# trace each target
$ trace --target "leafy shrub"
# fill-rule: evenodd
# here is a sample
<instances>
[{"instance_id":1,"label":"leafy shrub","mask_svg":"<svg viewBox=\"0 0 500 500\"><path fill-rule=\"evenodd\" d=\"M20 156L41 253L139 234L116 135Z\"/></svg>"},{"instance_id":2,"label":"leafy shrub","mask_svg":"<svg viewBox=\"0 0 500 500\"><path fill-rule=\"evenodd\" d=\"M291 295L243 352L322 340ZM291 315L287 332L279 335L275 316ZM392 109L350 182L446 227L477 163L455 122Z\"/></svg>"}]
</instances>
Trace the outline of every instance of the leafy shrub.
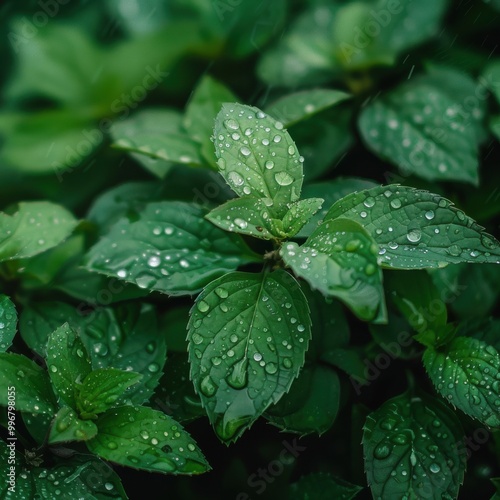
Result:
<instances>
[{"instance_id":1,"label":"leafy shrub","mask_svg":"<svg viewBox=\"0 0 500 500\"><path fill-rule=\"evenodd\" d=\"M127 11L126 0L110 0L99 5L40 11L13 9L9 16L8 41L16 56L2 91L8 108L0 113L2 210L0 217L0 400L2 407L2 496L9 498L122 498L143 494L146 482L179 498L262 497L312 498L457 498L481 491L481 498L498 497L500 404L500 322L495 316L500 290L500 244L493 235L500 212L498 188L498 61L491 61L487 38L498 22L498 5L494 1L452 8L446 0L414 2L409 0L274 2L149 1ZM93 32L94 23L119 20L120 32L111 36ZM476 14L474 33L467 32L463 21Z\"/></svg>"}]
</instances>

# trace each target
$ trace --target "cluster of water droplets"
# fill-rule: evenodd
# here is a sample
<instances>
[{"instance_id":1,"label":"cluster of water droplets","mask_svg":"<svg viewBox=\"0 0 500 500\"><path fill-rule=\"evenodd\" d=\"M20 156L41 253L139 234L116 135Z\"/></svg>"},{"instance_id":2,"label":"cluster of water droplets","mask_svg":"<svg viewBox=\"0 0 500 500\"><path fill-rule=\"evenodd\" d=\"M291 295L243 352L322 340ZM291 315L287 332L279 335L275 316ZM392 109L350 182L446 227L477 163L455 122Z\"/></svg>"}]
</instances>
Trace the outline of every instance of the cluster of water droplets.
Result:
<instances>
[{"instance_id":1,"label":"cluster of water droplets","mask_svg":"<svg viewBox=\"0 0 500 500\"><path fill-rule=\"evenodd\" d=\"M273 119L261 111L247 106L236 106L226 109L222 127L218 127L214 140L217 152L219 169L230 185L240 196L252 194L261 197L275 199L282 187L290 186L298 180L302 181L302 167L303 157L299 156L296 147L288 134L284 131L282 123ZM300 187L292 189L291 201L298 200Z\"/></svg>"}]
</instances>

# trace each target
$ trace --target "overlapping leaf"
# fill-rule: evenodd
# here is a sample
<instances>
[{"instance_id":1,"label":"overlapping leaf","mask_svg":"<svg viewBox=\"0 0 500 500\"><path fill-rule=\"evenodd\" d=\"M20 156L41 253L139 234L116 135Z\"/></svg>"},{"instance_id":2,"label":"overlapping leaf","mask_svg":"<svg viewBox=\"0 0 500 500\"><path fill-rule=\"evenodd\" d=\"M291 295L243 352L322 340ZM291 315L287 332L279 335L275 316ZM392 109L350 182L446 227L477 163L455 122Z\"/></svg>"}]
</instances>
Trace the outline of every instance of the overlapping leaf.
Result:
<instances>
[{"instance_id":1,"label":"overlapping leaf","mask_svg":"<svg viewBox=\"0 0 500 500\"><path fill-rule=\"evenodd\" d=\"M348 195L333 205L324 219L329 220L340 217L350 219L360 224L369 232L380 247L379 258L382 266L403 269L413 269L443 267L450 263L470 262L477 263L489 262L500 263L500 243L490 235L484 232L483 228L441 196L417 189L395 185L377 187Z\"/></svg>"}]
</instances>

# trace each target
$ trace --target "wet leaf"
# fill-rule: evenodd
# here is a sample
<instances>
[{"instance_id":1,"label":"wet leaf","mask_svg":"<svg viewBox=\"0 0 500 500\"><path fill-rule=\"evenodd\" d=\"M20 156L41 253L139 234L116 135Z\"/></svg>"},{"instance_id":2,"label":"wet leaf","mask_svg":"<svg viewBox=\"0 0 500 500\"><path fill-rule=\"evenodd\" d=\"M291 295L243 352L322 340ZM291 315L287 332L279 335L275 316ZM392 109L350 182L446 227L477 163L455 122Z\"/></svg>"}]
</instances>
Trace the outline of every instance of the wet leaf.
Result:
<instances>
[{"instance_id":1,"label":"wet leaf","mask_svg":"<svg viewBox=\"0 0 500 500\"><path fill-rule=\"evenodd\" d=\"M218 436L224 442L234 441L273 403L277 402L289 389L303 364L310 336L310 321L307 301L294 278L282 270L269 273L254 274L246 273L231 273L209 284L198 297L192 309L188 329L190 363L192 380Z\"/></svg>"},{"instance_id":2,"label":"wet leaf","mask_svg":"<svg viewBox=\"0 0 500 500\"><path fill-rule=\"evenodd\" d=\"M17 313L14 303L5 295L0 295L0 352L5 352L11 345L14 337L17 331Z\"/></svg>"},{"instance_id":3,"label":"wet leaf","mask_svg":"<svg viewBox=\"0 0 500 500\"><path fill-rule=\"evenodd\" d=\"M89 420L80 420L76 412L71 408L64 406L58 412L55 416L51 426L48 442L51 444L74 441L84 441L92 438L96 435L98 430L95 424Z\"/></svg>"},{"instance_id":4,"label":"wet leaf","mask_svg":"<svg viewBox=\"0 0 500 500\"><path fill-rule=\"evenodd\" d=\"M203 76L195 89L186 109L183 121L184 126L191 138L200 144L202 153L204 158L209 164L215 168L217 167L213 144L210 139L212 134L215 119L223 103L237 101L236 96L227 88L223 84L209 76Z\"/></svg>"},{"instance_id":5,"label":"wet leaf","mask_svg":"<svg viewBox=\"0 0 500 500\"><path fill-rule=\"evenodd\" d=\"M141 381L143 375L130 371L119 370L114 368L100 368L88 374L82 381L76 401L76 405L80 415L84 419L95 418L95 416L115 406L118 401L129 387Z\"/></svg>"},{"instance_id":6,"label":"wet leaf","mask_svg":"<svg viewBox=\"0 0 500 500\"><path fill-rule=\"evenodd\" d=\"M173 295L184 295L196 292L213 279L235 269L240 265L257 260L257 256L252 254L240 238L217 228L204 218L206 211L193 204L178 202L149 203L138 215L137 220L121 219L115 224L109 234L103 237L90 251L87 256L87 269L133 283L144 289L156 290Z\"/></svg>"},{"instance_id":7,"label":"wet leaf","mask_svg":"<svg viewBox=\"0 0 500 500\"><path fill-rule=\"evenodd\" d=\"M318 290L326 296L337 297L348 305L358 317L367 321L384 322L386 317L385 305L382 284L382 273L377 264L378 248L373 239L359 223L346 219L324 221L300 247L297 243L288 243L281 248L280 254L287 265L291 267L296 275L305 279L313 288Z\"/></svg>"},{"instance_id":8,"label":"wet leaf","mask_svg":"<svg viewBox=\"0 0 500 500\"><path fill-rule=\"evenodd\" d=\"M77 395L80 389L81 384L91 371L91 362L87 352L82 341L66 322L59 328L49 335L46 352L46 359L49 376L55 392L62 402L76 410Z\"/></svg>"},{"instance_id":9,"label":"wet leaf","mask_svg":"<svg viewBox=\"0 0 500 500\"><path fill-rule=\"evenodd\" d=\"M64 207L48 202L23 202L18 204L16 212L0 213L0 261L30 257L38 254L63 242L71 233L77 224L76 219Z\"/></svg>"},{"instance_id":10,"label":"wet leaf","mask_svg":"<svg viewBox=\"0 0 500 500\"><path fill-rule=\"evenodd\" d=\"M309 118L314 115L350 98L351 96L345 92L333 89L312 89L290 94L279 99L266 108L266 112L284 124L285 127L289 127L294 124Z\"/></svg>"},{"instance_id":11,"label":"wet leaf","mask_svg":"<svg viewBox=\"0 0 500 500\"><path fill-rule=\"evenodd\" d=\"M158 411L144 407L130 407L124 406L109 411L100 416L96 422L99 431L96 437L86 442L88 448L92 452L106 460L126 466L149 471L167 474L198 474L208 471L210 468L205 458L194 441L181 425L170 417Z\"/></svg>"},{"instance_id":12,"label":"wet leaf","mask_svg":"<svg viewBox=\"0 0 500 500\"><path fill-rule=\"evenodd\" d=\"M466 75L455 70L433 69L429 74L416 77L370 103L362 112L359 119L359 127L364 140L370 149L397 166L407 175L414 174L429 180L443 180L467 182L478 185L479 147L485 133L482 123L485 113L485 104L476 98L473 107L465 112L464 107L467 97L475 95L476 83Z\"/></svg>"},{"instance_id":13,"label":"wet leaf","mask_svg":"<svg viewBox=\"0 0 500 500\"><path fill-rule=\"evenodd\" d=\"M0 353L0 386L5 388L14 387L15 393L16 410L36 414L42 413L53 414L55 406L55 398L52 390L47 372L35 363L23 355L6 353ZM4 406L8 406L9 402L8 397L8 391L3 390L0 394L0 405Z\"/></svg>"},{"instance_id":14,"label":"wet leaf","mask_svg":"<svg viewBox=\"0 0 500 500\"><path fill-rule=\"evenodd\" d=\"M299 200L303 178L302 160L292 139L281 123L254 107L233 103L235 104L224 104L215 121L214 140L219 171L229 185L239 196L252 195L257 197L270 199L278 216L282 216L286 210L286 204Z\"/></svg>"},{"instance_id":15,"label":"wet leaf","mask_svg":"<svg viewBox=\"0 0 500 500\"><path fill-rule=\"evenodd\" d=\"M331 207L324 220L329 220L339 217L351 219L359 223L369 232L380 247L379 256L381 266L400 269L415 269L443 267L450 263L470 262L475 263L491 262L500 263L500 244L472 219L443 197L426 191L397 185L388 185L374 188L351 194L340 200Z\"/></svg>"},{"instance_id":16,"label":"wet leaf","mask_svg":"<svg viewBox=\"0 0 500 500\"><path fill-rule=\"evenodd\" d=\"M438 392L450 403L472 417L489 426L500 427L500 355L496 348L484 341L473 338L461 336L456 336L448 344L440 348L429 347L424 353L423 362L427 372Z\"/></svg>"},{"instance_id":17,"label":"wet leaf","mask_svg":"<svg viewBox=\"0 0 500 500\"><path fill-rule=\"evenodd\" d=\"M466 464L467 454L462 442L464 436L460 423L454 413L437 400L427 396L413 397L408 392L387 401L379 408L368 416L364 428L363 441L365 464L368 483L374 497L401 498L457 498L459 488L463 480Z\"/></svg>"}]
</instances>

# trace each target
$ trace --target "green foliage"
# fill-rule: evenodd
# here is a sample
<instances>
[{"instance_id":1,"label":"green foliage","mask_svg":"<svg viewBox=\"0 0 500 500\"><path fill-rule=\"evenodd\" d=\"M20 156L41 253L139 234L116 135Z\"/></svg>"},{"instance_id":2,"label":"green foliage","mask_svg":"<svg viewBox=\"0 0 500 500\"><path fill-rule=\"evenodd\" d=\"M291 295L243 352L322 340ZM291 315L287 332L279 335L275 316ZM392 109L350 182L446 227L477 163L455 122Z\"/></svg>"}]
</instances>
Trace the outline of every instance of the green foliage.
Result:
<instances>
[{"instance_id":1,"label":"green foliage","mask_svg":"<svg viewBox=\"0 0 500 500\"><path fill-rule=\"evenodd\" d=\"M198 498L383 499L498 498L500 406L500 243L497 239L500 210L500 61L495 55L499 8L498 1L452 2L445 0L321 0L256 2L252 0L105 0L101 2L9 2L2 6L0 140L0 424L0 498L137 499L152 491L181 500ZM204 478L177 477L207 473Z\"/></svg>"}]
</instances>

